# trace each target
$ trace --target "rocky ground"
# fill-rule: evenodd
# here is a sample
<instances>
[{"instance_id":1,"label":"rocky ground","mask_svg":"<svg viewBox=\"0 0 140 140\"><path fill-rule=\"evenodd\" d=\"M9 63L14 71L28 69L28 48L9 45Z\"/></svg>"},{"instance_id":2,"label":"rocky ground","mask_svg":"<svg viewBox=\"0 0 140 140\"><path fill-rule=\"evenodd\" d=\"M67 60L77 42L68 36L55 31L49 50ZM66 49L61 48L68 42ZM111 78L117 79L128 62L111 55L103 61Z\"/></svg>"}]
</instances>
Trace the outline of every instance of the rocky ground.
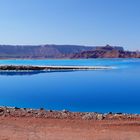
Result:
<instances>
[{"instance_id":1,"label":"rocky ground","mask_svg":"<svg viewBox=\"0 0 140 140\"><path fill-rule=\"evenodd\" d=\"M1 73L3 70L4 72L9 71L23 71L21 72L30 71L50 71L65 70L90 70L105 69L112 69L112 67L106 66L46 66L48 65L44 66L33 66L29 65L31 66L25 65L0 65L0 69Z\"/></svg>"},{"instance_id":2,"label":"rocky ground","mask_svg":"<svg viewBox=\"0 0 140 140\"><path fill-rule=\"evenodd\" d=\"M90 112L71 112L66 110L58 111L50 110L46 110L42 108L38 109L23 108L13 107L0 107L0 116L7 117L28 117L41 118L58 119L71 119L88 120L130 120L139 119L140 117L140 115L138 114L132 114L116 113L112 113L112 112L101 114L102 113Z\"/></svg>"},{"instance_id":3,"label":"rocky ground","mask_svg":"<svg viewBox=\"0 0 140 140\"><path fill-rule=\"evenodd\" d=\"M0 107L0 140L56 140L66 140L64 139L71 140L140 140L140 115L134 114L126 114L118 113L114 114L110 112L110 113L105 114L95 113L86 113L70 112L66 110L60 111L44 110L42 107L40 110L36 110L23 108L18 108L16 107L12 108L4 107Z\"/></svg>"}]
</instances>

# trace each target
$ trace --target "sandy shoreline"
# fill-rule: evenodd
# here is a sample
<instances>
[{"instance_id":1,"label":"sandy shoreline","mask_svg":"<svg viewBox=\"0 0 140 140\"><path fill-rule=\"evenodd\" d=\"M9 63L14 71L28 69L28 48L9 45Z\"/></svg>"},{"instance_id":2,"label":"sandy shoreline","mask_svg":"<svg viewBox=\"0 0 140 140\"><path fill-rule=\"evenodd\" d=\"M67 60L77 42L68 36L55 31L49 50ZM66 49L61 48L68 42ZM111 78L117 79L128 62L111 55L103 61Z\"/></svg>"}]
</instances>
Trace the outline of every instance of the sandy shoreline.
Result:
<instances>
[{"instance_id":1,"label":"sandy shoreline","mask_svg":"<svg viewBox=\"0 0 140 140\"><path fill-rule=\"evenodd\" d=\"M46 110L42 108L38 109L25 108L11 107L5 107L1 106L0 109L0 116L7 117L30 117L39 118L56 119L69 119L74 120L72 119L87 120L133 120L140 119L140 114L136 114L118 113L111 113L113 112L106 113L88 112L71 112L67 110L58 111L52 110Z\"/></svg>"},{"instance_id":2,"label":"sandy shoreline","mask_svg":"<svg viewBox=\"0 0 140 140\"><path fill-rule=\"evenodd\" d=\"M0 140L56 140L66 140L64 139L71 140L139 140L140 138L140 115L130 114L120 114L122 113L114 114L110 113L106 114L90 113L81 113L75 112L75 113L64 110L63 111L41 110L24 109L14 108L1 107L0 110Z\"/></svg>"}]
</instances>

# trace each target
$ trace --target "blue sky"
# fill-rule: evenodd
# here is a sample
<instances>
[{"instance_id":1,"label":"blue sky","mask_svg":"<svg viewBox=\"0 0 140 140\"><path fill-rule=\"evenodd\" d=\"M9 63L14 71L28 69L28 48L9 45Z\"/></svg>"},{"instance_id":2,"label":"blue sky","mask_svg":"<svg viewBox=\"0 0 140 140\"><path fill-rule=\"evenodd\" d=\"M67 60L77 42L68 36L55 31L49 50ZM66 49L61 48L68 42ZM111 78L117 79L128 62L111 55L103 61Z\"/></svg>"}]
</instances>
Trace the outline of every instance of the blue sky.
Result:
<instances>
[{"instance_id":1,"label":"blue sky","mask_svg":"<svg viewBox=\"0 0 140 140\"><path fill-rule=\"evenodd\" d=\"M133 50L140 49L140 0L0 0L0 44L63 44L96 45L105 45L107 44L124 46L126 49Z\"/></svg>"}]
</instances>

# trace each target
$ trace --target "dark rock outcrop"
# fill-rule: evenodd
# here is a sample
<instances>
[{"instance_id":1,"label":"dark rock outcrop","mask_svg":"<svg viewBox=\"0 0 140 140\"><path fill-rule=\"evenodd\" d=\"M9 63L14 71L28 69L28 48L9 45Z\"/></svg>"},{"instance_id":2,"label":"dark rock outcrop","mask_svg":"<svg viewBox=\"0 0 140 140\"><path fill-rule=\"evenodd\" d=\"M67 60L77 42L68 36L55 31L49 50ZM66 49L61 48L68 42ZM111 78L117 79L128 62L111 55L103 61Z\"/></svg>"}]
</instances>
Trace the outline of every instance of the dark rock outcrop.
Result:
<instances>
[{"instance_id":1,"label":"dark rock outcrop","mask_svg":"<svg viewBox=\"0 0 140 140\"><path fill-rule=\"evenodd\" d=\"M97 47L95 50L83 51L79 53L74 54L72 57L73 58L140 58L140 52L134 52L122 50L124 49L121 47L113 47L108 45L104 47Z\"/></svg>"},{"instance_id":2,"label":"dark rock outcrop","mask_svg":"<svg viewBox=\"0 0 140 140\"><path fill-rule=\"evenodd\" d=\"M3 72L8 71L25 71L23 72L28 71L43 71L41 72L48 71L61 71L59 70L65 71L70 70L68 71L79 70L90 70L105 69L112 69L112 67L106 66L46 66L48 65L44 66L37 66L31 65L33 66L29 65L31 66L27 65L0 65L0 72L5 71Z\"/></svg>"}]
</instances>

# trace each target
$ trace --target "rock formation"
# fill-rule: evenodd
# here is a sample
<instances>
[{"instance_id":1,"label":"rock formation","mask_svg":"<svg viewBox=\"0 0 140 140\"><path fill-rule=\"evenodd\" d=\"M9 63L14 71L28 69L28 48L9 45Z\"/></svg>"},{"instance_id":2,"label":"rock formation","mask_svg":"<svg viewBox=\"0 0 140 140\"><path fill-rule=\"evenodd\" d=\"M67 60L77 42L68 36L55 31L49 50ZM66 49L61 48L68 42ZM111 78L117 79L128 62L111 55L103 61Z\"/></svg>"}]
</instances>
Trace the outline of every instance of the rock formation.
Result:
<instances>
[{"instance_id":1,"label":"rock formation","mask_svg":"<svg viewBox=\"0 0 140 140\"><path fill-rule=\"evenodd\" d=\"M95 50L83 51L79 53L74 54L72 57L73 58L140 58L140 52L136 51L135 52L129 51L125 51L123 48L119 47L112 47L108 45L104 47L97 47Z\"/></svg>"},{"instance_id":2,"label":"rock formation","mask_svg":"<svg viewBox=\"0 0 140 140\"><path fill-rule=\"evenodd\" d=\"M58 58L140 58L140 52L136 51L135 52L127 51L124 50L123 47L117 46L112 46L108 45L104 46L89 46L71 45L40 45L36 46L30 45L0 45L0 59L41 59L45 59L49 58L53 59Z\"/></svg>"}]
</instances>

